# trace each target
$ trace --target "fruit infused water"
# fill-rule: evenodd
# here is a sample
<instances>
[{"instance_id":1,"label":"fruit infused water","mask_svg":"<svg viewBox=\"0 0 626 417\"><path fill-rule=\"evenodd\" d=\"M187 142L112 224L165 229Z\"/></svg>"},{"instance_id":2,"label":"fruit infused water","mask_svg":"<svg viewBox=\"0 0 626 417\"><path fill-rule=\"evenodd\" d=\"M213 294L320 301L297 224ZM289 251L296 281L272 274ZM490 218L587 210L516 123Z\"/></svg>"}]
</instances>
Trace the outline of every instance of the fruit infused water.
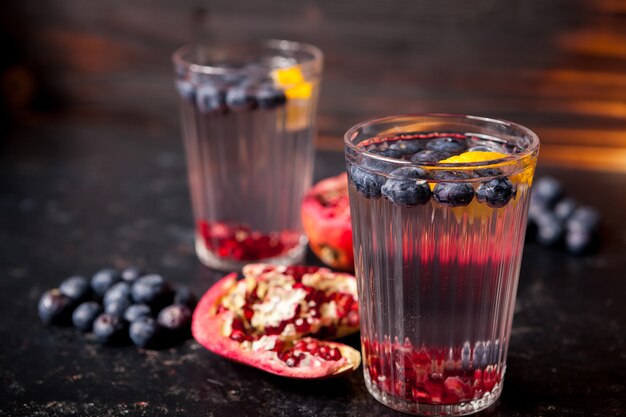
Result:
<instances>
[{"instance_id":1,"label":"fruit infused water","mask_svg":"<svg viewBox=\"0 0 626 417\"><path fill-rule=\"evenodd\" d=\"M209 266L221 269L237 269L254 260L280 264L291 264L301 259L306 243L299 217L300 201L311 183L314 152L313 148L314 120L322 60L321 52L313 46L284 41L267 41L256 44L193 45L181 48L173 56L176 73L175 85L180 97L183 140L186 151L191 198L196 224L196 251L200 259Z\"/></svg>"},{"instance_id":2,"label":"fruit infused water","mask_svg":"<svg viewBox=\"0 0 626 417\"><path fill-rule=\"evenodd\" d=\"M366 122L351 129L345 136L356 272L360 304L364 373L368 390L379 402L401 411L425 415L464 415L486 408L498 398L502 388L525 230L531 183L538 150L538 138L531 131L512 123L468 116L442 115L395 116Z\"/></svg>"}]
</instances>

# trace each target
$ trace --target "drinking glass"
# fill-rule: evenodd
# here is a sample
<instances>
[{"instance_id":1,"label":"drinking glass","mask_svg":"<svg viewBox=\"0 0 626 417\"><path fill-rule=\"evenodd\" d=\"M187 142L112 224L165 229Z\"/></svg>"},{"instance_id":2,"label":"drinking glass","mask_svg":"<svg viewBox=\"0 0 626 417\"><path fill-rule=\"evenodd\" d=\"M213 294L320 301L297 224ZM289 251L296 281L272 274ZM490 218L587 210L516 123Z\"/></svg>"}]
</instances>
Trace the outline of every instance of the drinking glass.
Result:
<instances>
[{"instance_id":1,"label":"drinking glass","mask_svg":"<svg viewBox=\"0 0 626 417\"><path fill-rule=\"evenodd\" d=\"M315 113L322 66L322 53L315 46L280 40L243 43L221 42L185 46L174 53L173 58L176 75L175 84L180 97L182 131L187 160L190 191L196 227L195 245L197 254L202 262L211 267L229 270L237 269L250 262L265 262L277 264L291 264L301 260L307 242L300 221L300 203L304 193L311 184L314 153Z\"/></svg>"},{"instance_id":2,"label":"drinking glass","mask_svg":"<svg viewBox=\"0 0 626 417\"><path fill-rule=\"evenodd\" d=\"M538 137L528 129L510 122L462 115L426 114L388 117L364 122L350 129L345 136L346 163L349 174L349 192L361 318L361 332L365 382L369 391L378 401L399 411L431 416L470 414L486 408L497 400L502 389L526 226L531 184L539 146Z\"/></svg>"}]
</instances>

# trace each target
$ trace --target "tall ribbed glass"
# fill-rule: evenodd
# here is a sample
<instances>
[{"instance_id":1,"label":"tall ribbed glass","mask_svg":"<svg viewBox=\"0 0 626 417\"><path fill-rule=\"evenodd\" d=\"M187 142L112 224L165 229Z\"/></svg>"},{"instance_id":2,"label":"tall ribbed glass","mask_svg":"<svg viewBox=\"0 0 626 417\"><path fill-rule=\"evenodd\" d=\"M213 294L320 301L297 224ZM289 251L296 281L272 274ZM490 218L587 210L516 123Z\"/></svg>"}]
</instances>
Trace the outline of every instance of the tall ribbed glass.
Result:
<instances>
[{"instance_id":1,"label":"tall ribbed glass","mask_svg":"<svg viewBox=\"0 0 626 417\"><path fill-rule=\"evenodd\" d=\"M315 113L322 66L322 53L313 46L284 41L266 41L251 44L232 43L193 45L181 48L173 56L176 73L176 87L180 97L182 130L187 159L191 197L196 226L196 252L203 263L219 269L237 269L250 262L290 264L301 260L307 242L300 221L300 201L311 183L314 153Z\"/></svg>"},{"instance_id":2,"label":"tall ribbed glass","mask_svg":"<svg viewBox=\"0 0 626 417\"><path fill-rule=\"evenodd\" d=\"M538 139L531 131L512 123L468 116L440 115L418 115L393 117L366 122L351 129L345 136L356 272L359 293L364 374L368 390L380 402L400 411L431 416L471 414L492 405L501 393L525 233L530 190L538 149ZM398 158L384 156L386 149L415 145L414 150L429 149L428 141L460 137L469 152L463 156L468 160L485 152L501 152L503 157L493 162L414 163L409 156ZM444 182L469 184L473 199L457 202L436 185ZM392 181L422 188L426 196L411 200L401 186L402 193L393 193ZM394 171L401 167L417 167L424 176L408 182L393 176L409 171ZM486 194L488 184L512 184L513 195ZM498 191L506 193L506 186Z\"/></svg>"}]
</instances>

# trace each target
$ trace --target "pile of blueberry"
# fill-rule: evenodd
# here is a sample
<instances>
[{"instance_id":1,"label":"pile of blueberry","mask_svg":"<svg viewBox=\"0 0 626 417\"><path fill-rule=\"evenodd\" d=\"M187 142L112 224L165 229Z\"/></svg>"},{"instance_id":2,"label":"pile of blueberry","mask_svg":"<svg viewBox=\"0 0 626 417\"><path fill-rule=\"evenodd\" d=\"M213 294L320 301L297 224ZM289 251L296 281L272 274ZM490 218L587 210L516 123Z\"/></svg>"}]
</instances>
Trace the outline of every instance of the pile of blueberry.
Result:
<instances>
[{"instance_id":1,"label":"pile of blueberry","mask_svg":"<svg viewBox=\"0 0 626 417\"><path fill-rule=\"evenodd\" d=\"M91 331L99 343L113 345L125 344L131 341L138 347L155 349L170 346L190 337L190 328L192 312L197 300L193 293L187 287L179 287L175 289L158 274L144 274L139 268L130 267L120 271L109 268L100 270L89 280L81 276L71 276L61 283L58 288L48 290L41 296L38 306L38 314L44 324L67 325L72 324L77 329L86 333Z\"/></svg>"},{"instance_id":2,"label":"pile of blueberry","mask_svg":"<svg viewBox=\"0 0 626 417\"><path fill-rule=\"evenodd\" d=\"M371 199L385 198L398 206L412 206L426 204L432 196L439 204L450 207L467 206L475 197L479 202L484 203L493 208L502 208L516 195L517 189L503 171L495 168L470 171L441 170L430 172L415 166L396 167L382 160L366 158L362 165L353 165L348 169L350 177L357 191L365 197ZM415 164L434 164L449 157L470 151L494 151L505 153L510 151L481 143L460 134L441 135L434 133L431 140L423 140L427 134L416 134L420 138L406 139L409 135L391 138L384 142L369 146L366 151L385 157L410 161ZM495 177L483 181L475 190L470 180L483 177ZM427 182L433 180L438 181L432 190Z\"/></svg>"},{"instance_id":3,"label":"pile of blueberry","mask_svg":"<svg viewBox=\"0 0 626 417\"><path fill-rule=\"evenodd\" d=\"M576 255L588 253L596 249L599 243L599 232L601 217L597 209L592 207L578 204L573 198L565 196L561 183L555 178L546 176L535 180L532 188L528 219L527 237L535 240L544 246L553 247L564 247L569 252Z\"/></svg>"},{"instance_id":4,"label":"pile of blueberry","mask_svg":"<svg viewBox=\"0 0 626 417\"><path fill-rule=\"evenodd\" d=\"M253 110L258 108L263 109L273 109L283 105L287 102L287 98L283 90L275 86L274 81L261 71L248 70L244 68L241 74L215 75L192 79L182 77L176 80L176 88L179 94L184 100L196 104L198 110L205 114L224 114L231 111L236 112Z\"/></svg>"}]
</instances>

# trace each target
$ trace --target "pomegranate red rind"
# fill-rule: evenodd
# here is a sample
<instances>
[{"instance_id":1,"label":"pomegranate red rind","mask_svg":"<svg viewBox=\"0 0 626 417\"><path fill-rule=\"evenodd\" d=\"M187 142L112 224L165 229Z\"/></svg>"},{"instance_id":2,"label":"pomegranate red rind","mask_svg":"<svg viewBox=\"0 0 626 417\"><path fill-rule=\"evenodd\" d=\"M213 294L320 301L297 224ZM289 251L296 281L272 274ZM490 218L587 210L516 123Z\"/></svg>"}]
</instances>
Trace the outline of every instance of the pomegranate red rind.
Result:
<instances>
[{"instance_id":1,"label":"pomegranate red rind","mask_svg":"<svg viewBox=\"0 0 626 417\"><path fill-rule=\"evenodd\" d=\"M311 249L324 263L334 268L345 270L354 270L354 263L351 222L348 195L348 187L347 174L343 173L335 177L325 179L317 183L305 196L302 203L301 216L305 232L308 236Z\"/></svg>"},{"instance_id":2,"label":"pomegranate red rind","mask_svg":"<svg viewBox=\"0 0 626 417\"><path fill-rule=\"evenodd\" d=\"M354 349L339 343L319 340L308 337L302 338L300 334L294 334L293 339L288 335L250 333L249 327L247 335L239 331L241 338L234 336L236 331L234 326L235 312L224 308L225 297L234 293L237 284L246 280L237 281L237 274L231 273L219 281L207 291L198 304L194 313L192 324L192 332L195 339L208 350L232 360L278 375L294 378L312 379L334 376L355 370L360 365L360 353ZM277 269L292 277L298 274L298 271L292 272L285 267L277 267L256 264L245 267L244 274L249 277L253 274L259 280L267 279L273 272L281 276ZM337 326L337 335L355 331L355 326ZM306 272L299 278L307 282L311 281L311 275ZM347 274L341 274L338 279L355 279ZM321 269L323 275L332 274L327 269Z\"/></svg>"}]
</instances>

